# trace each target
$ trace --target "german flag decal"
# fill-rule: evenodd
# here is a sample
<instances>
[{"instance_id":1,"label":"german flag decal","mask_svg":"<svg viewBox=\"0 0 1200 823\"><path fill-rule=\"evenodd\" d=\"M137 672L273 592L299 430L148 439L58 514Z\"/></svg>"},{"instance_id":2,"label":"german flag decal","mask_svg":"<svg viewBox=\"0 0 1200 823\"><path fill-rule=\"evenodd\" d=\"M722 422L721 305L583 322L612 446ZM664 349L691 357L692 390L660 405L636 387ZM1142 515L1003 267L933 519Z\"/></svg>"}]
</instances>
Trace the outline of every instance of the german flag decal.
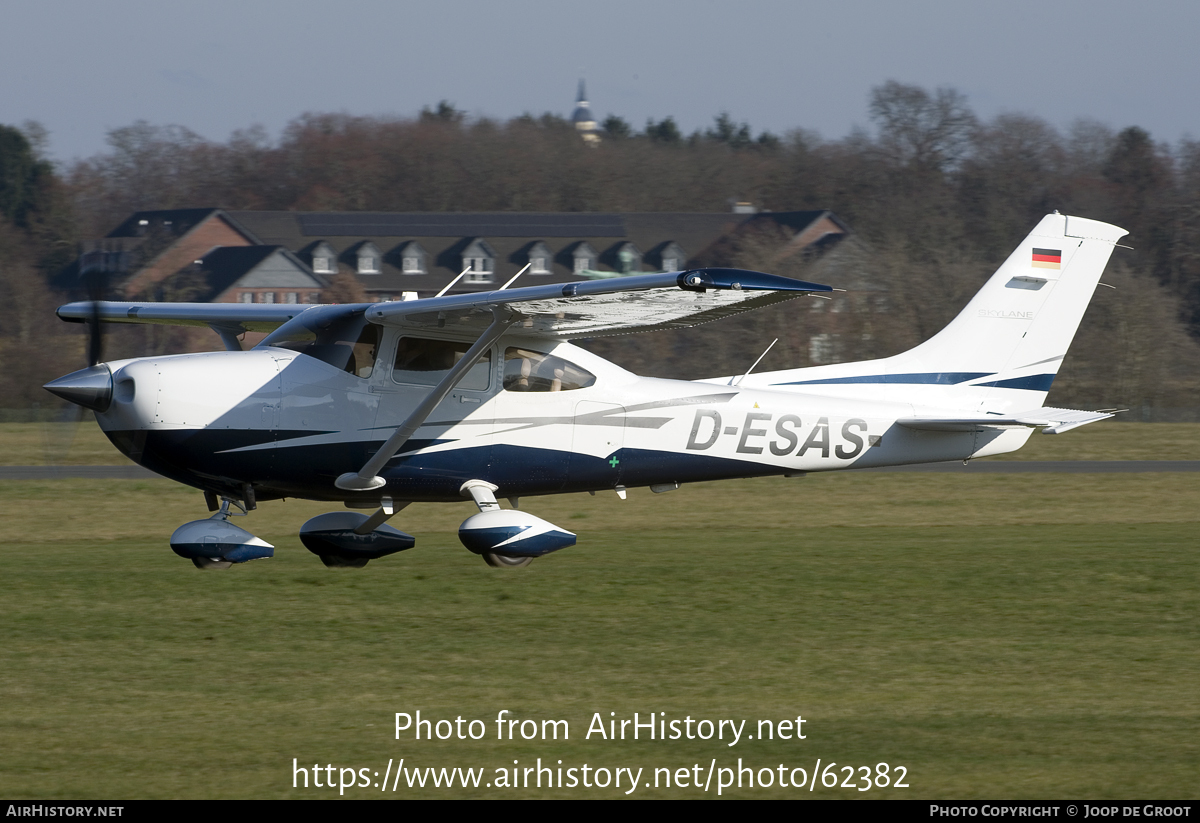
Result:
<instances>
[{"instance_id":1,"label":"german flag decal","mask_svg":"<svg viewBox=\"0 0 1200 823\"><path fill-rule=\"evenodd\" d=\"M1038 248L1032 248L1032 267L1038 268L1055 269L1061 269L1061 250L1057 250Z\"/></svg>"}]
</instances>

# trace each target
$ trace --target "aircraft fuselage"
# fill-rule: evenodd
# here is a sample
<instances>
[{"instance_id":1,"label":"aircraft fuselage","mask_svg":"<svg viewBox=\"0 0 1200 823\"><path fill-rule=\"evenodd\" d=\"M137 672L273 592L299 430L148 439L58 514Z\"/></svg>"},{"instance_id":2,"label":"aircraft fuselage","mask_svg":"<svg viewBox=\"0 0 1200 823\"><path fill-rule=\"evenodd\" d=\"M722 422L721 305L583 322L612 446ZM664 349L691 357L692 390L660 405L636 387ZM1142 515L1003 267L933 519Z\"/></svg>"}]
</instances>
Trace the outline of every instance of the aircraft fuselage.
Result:
<instances>
[{"instance_id":1,"label":"aircraft fuselage","mask_svg":"<svg viewBox=\"0 0 1200 823\"><path fill-rule=\"evenodd\" d=\"M922 432L895 425L897 419L913 414L912 404L824 396L792 390L639 377L574 345L504 336L487 359L452 391L380 474L388 483L382 491L355 493L335 488L335 479L364 465L429 390L429 385L400 382L422 373L402 371L395 355L400 332L384 337L373 365L356 373L281 347L146 358L111 363L114 402L97 419L114 444L133 460L169 478L222 495L239 496L248 482L259 500L287 497L372 502L383 492L401 501L459 501L462 483L477 478L497 485L500 495L513 497L646 486L665 488L687 482L960 459L1019 448L1028 430L975 433ZM585 387L519 373L511 353L552 355L595 379Z\"/></svg>"}]
</instances>

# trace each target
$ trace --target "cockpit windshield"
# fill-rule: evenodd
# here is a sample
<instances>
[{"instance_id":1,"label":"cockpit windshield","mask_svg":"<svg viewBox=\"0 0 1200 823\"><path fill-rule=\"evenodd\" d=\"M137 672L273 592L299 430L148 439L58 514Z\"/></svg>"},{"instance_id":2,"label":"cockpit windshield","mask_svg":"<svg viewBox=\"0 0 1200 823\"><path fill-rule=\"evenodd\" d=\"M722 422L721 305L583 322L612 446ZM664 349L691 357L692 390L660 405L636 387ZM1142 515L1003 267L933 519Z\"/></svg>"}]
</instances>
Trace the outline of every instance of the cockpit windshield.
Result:
<instances>
[{"instance_id":1,"label":"cockpit windshield","mask_svg":"<svg viewBox=\"0 0 1200 823\"><path fill-rule=\"evenodd\" d=\"M371 376L378 352L381 335L381 328L366 321L364 306L330 306L306 310L274 331L255 348L274 347L288 349L317 359L364 379Z\"/></svg>"}]
</instances>

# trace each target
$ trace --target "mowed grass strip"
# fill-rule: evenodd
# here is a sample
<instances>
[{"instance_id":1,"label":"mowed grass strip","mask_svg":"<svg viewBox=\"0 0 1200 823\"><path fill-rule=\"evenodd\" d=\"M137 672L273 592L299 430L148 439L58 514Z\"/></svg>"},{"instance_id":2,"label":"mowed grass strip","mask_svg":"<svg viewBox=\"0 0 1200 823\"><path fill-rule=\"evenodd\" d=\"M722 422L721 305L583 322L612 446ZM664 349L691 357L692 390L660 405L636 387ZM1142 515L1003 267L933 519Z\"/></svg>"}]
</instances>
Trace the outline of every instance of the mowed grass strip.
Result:
<instances>
[{"instance_id":1,"label":"mowed grass strip","mask_svg":"<svg viewBox=\"0 0 1200 823\"><path fill-rule=\"evenodd\" d=\"M489 781L497 770L547 765L645 768L636 796L702 796L696 788L654 787L655 767L735 766L821 768L889 764L907 767L909 790L735 788L725 796L1179 798L1200 795L1200 634L1195 619L1200 578L1196 527L1200 482L1191 475L922 476L841 474L686 486L673 494L526 499L522 506L580 533L580 544L516 572L490 569L459 545L453 531L472 507L415 505L392 522L418 536L417 548L357 570L328 570L294 536L303 519L332 507L294 501L266 503L238 523L278 545L276 558L216 573L200 573L166 547L171 529L206 514L200 493L162 481L0 483L7 538L0 594L7 631L0 662L0 792L10 797L337 797L337 789L293 789L292 760L384 771L390 757L412 767L483 767ZM584 735L594 712L606 719L666 711L666 719L744 719L754 740L609 741ZM488 721L484 740L395 741L392 715L421 709L423 717ZM617 797L628 789L408 789L403 779L399 793L353 788L346 797L536 796ZM496 741L494 718L503 708L519 719L566 719L569 741ZM806 740L758 740L756 722L805 716Z\"/></svg>"},{"instance_id":2,"label":"mowed grass strip","mask_svg":"<svg viewBox=\"0 0 1200 823\"><path fill-rule=\"evenodd\" d=\"M625 502L611 492L521 498L521 508L580 534L580 546L590 546L593 537L611 528L693 533L715 528L764 527L794 534L797 546L807 546L806 530L817 527L1014 525L1080 523L1196 522L1200 491L1200 473L960 475L838 472L810 474L801 478L764 478L683 485L679 491L658 495L644 488L630 489ZM171 532L185 522L210 516L200 491L164 479L144 481L66 479L37 481L0 480L0 508L10 540L55 542L73 534L100 541L119 539L156 540L164 550ZM320 513L341 508L337 504L288 500L262 502L254 513L232 521L274 544L295 537L303 521ZM478 511L472 503L415 503L389 523L418 537L435 532L454 533L465 518Z\"/></svg>"}]
</instances>

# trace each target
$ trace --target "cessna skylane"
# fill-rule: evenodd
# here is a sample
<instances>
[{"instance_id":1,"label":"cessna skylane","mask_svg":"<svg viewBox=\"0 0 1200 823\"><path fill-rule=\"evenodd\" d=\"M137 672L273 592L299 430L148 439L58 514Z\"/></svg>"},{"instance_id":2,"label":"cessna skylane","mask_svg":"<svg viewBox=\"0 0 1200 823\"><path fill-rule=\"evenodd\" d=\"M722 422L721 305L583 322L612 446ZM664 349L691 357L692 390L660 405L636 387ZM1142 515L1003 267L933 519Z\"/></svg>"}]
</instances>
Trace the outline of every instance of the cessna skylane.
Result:
<instances>
[{"instance_id":1,"label":"cessna skylane","mask_svg":"<svg viewBox=\"0 0 1200 823\"><path fill-rule=\"evenodd\" d=\"M1051 435L1112 416L1109 411L1073 411L1042 406L1116 242L1127 232L1099 221L1047 214L945 330L907 352L881 359L689 381L639 377L569 342L574 339L687 327L783 301L830 292L831 287L752 271L714 268L525 287L394 302L336 305L82 302L59 308L65 321L170 324L211 327L228 350L98 363L45 385L50 392L94 411L102 429L119 451L153 472L204 491L212 516L184 524L169 539L174 552L210 570L274 555L272 546L229 521L265 500L289 497L341 502L348 510L321 514L302 525L299 538L328 566L356 566L413 547L416 539L384 522L412 503L473 500L479 510L459 527L461 543L495 567L517 567L575 543L576 535L516 507L521 497L647 487L660 493L690 482L973 459L1014 451L1037 429ZM247 331L268 332L263 342L244 352L237 337Z\"/></svg>"}]
</instances>

